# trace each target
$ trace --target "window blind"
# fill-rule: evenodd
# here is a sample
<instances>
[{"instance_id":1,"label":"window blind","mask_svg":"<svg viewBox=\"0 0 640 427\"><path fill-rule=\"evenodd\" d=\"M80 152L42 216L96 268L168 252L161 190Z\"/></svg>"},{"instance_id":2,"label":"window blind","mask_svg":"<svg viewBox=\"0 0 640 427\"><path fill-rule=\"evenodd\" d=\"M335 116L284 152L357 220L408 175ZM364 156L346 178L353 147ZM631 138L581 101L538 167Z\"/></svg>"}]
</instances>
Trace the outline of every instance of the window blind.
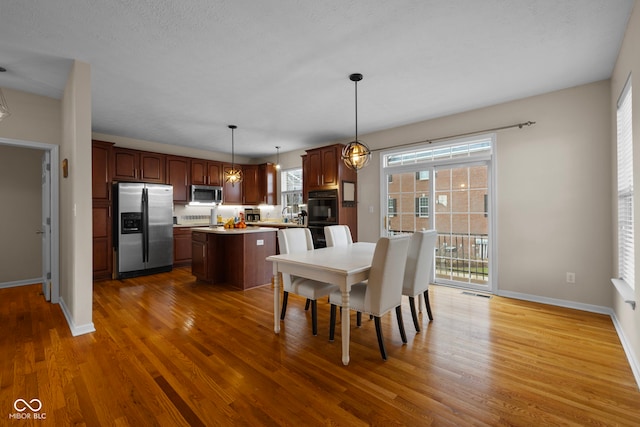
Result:
<instances>
[{"instance_id":1,"label":"window blind","mask_svg":"<svg viewBox=\"0 0 640 427\"><path fill-rule=\"evenodd\" d=\"M634 225L633 221L634 199L633 176L633 149L632 126L632 101L631 78L629 78L618 102L617 111L617 179L618 215L618 271L620 278L632 288L635 287L634 244Z\"/></svg>"}]
</instances>

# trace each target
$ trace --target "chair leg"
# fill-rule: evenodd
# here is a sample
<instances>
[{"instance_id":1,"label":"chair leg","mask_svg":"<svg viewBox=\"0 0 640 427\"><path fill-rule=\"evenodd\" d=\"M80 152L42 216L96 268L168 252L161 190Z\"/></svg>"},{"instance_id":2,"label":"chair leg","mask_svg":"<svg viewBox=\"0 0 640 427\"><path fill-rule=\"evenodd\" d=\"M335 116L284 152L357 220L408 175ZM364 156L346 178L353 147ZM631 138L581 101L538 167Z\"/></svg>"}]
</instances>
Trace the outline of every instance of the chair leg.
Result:
<instances>
[{"instance_id":1,"label":"chair leg","mask_svg":"<svg viewBox=\"0 0 640 427\"><path fill-rule=\"evenodd\" d=\"M336 320L336 305L332 304L330 308L330 326L329 337L329 341L332 342L334 341L335 328Z\"/></svg>"},{"instance_id":2,"label":"chair leg","mask_svg":"<svg viewBox=\"0 0 640 427\"><path fill-rule=\"evenodd\" d=\"M309 308L311 300L308 297L306 300L305 306L305 310L306 312Z\"/></svg>"},{"instance_id":3,"label":"chair leg","mask_svg":"<svg viewBox=\"0 0 640 427\"><path fill-rule=\"evenodd\" d=\"M381 321L380 317L376 316L374 316L375 325L378 342L381 355L383 360L387 360L386 350L384 345L381 327Z\"/></svg>"},{"instance_id":4,"label":"chair leg","mask_svg":"<svg viewBox=\"0 0 640 427\"><path fill-rule=\"evenodd\" d=\"M433 319L433 317L430 305L428 293L428 289L424 291L424 295L425 303L428 315L429 320L432 321Z\"/></svg>"},{"instance_id":5,"label":"chair leg","mask_svg":"<svg viewBox=\"0 0 640 427\"><path fill-rule=\"evenodd\" d=\"M400 305L396 307L396 315L402 340L405 344L407 343L407 339L406 335L403 321L402 316L402 310L401 305Z\"/></svg>"},{"instance_id":6,"label":"chair leg","mask_svg":"<svg viewBox=\"0 0 640 427\"><path fill-rule=\"evenodd\" d=\"M312 321L312 331L314 336L317 336L317 303L316 299L311 301Z\"/></svg>"},{"instance_id":7,"label":"chair leg","mask_svg":"<svg viewBox=\"0 0 640 427\"><path fill-rule=\"evenodd\" d=\"M283 294L283 299L281 313L281 317L280 315L281 320L284 320L286 312L287 305L288 299L288 292L285 291Z\"/></svg>"},{"instance_id":8,"label":"chair leg","mask_svg":"<svg viewBox=\"0 0 640 427\"><path fill-rule=\"evenodd\" d=\"M362 314L361 312L357 312L356 317L357 315L357 327L361 327L362 319Z\"/></svg>"},{"instance_id":9,"label":"chair leg","mask_svg":"<svg viewBox=\"0 0 640 427\"><path fill-rule=\"evenodd\" d=\"M411 311L413 321L415 328L417 332L420 332L420 327L415 305L415 298L413 297L409 297L409 303Z\"/></svg>"}]
</instances>

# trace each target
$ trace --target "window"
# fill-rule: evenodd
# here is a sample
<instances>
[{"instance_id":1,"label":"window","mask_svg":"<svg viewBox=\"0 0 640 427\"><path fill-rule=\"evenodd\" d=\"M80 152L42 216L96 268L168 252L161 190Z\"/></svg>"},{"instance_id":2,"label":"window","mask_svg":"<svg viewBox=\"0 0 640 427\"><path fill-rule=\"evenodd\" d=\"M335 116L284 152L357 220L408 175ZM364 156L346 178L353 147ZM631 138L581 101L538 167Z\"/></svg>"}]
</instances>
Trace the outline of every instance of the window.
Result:
<instances>
[{"instance_id":1,"label":"window","mask_svg":"<svg viewBox=\"0 0 640 427\"><path fill-rule=\"evenodd\" d=\"M634 231L633 216L634 202L633 175L632 120L632 98L631 77L629 77L618 102L617 109L617 168L618 232L618 275L625 283L633 289L635 285L634 248Z\"/></svg>"},{"instance_id":2,"label":"window","mask_svg":"<svg viewBox=\"0 0 640 427\"><path fill-rule=\"evenodd\" d=\"M388 216L391 217L395 217L397 214L397 200L393 198L389 198L388 201Z\"/></svg>"},{"instance_id":3,"label":"window","mask_svg":"<svg viewBox=\"0 0 640 427\"><path fill-rule=\"evenodd\" d=\"M281 200L282 206L291 206L303 204L302 195L302 168L297 169L293 169L283 170L281 174Z\"/></svg>"},{"instance_id":4,"label":"window","mask_svg":"<svg viewBox=\"0 0 640 427\"><path fill-rule=\"evenodd\" d=\"M429 198L425 196L422 196L415 199L416 211L416 216L420 217L421 218L428 218L429 216Z\"/></svg>"},{"instance_id":5,"label":"window","mask_svg":"<svg viewBox=\"0 0 640 427\"><path fill-rule=\"evenodd\" d=\"M425 171L420 171L416 172L416 180L429 180L429 171L427 170Z\"/></svg>"}]
</instances>

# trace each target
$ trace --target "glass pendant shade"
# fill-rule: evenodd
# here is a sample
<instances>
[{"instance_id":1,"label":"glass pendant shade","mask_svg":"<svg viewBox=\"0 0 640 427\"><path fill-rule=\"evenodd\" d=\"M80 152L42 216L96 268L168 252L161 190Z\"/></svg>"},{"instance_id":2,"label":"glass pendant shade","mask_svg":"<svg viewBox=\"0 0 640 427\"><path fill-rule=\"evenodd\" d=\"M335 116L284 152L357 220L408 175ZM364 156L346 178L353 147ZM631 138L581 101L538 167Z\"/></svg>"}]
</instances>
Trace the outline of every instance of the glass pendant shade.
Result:
<instances>
[{"instance_id":1,"label":"glass pendant shade","mask_svg":"<svg viewBox=\"0 0 640 427\"><path fill-rule=\"evenodd\" d=\"M344 147L342 151L342 158L345 164L350 168L357 171L365 167L369 162L371 156L371 152L365 144L361 142L356 140L351 142Z\"/></svg>"},{"instance_id":2,"label":"glass pendant shade","mask_svg":"<svg viewBox=\"0 0 640 427\"><path fill-rule=\"evenodd\" d=\"M238 127L235 125L231 125L227 126L232 130L232 157L231 168L225 171L225 182L231 183L232 186L235 186L235 182L236 183L242 182L243 176L242 170L235 167L234 160L234 130Z\"/></svg>"}]
</instances>

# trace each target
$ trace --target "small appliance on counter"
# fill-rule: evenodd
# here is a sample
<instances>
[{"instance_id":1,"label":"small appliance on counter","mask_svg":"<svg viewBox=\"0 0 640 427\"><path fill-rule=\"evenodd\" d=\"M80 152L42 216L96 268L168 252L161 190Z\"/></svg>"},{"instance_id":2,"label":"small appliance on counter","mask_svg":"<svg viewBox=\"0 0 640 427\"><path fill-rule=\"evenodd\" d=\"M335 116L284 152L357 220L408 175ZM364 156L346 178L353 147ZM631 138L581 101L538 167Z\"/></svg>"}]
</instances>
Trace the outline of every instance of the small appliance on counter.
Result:
<instances>
[{"instance_id":1,"label":"small appliance on counter","mask_svg":"<svg viewBox=\"0 0 640 427\"><path fill-rule=\"evenodd\" d=\"M256 208L245 208L245 212L244 214L246 223L247 222L259 222L261 219L260 209Z\"/></svg>"}]
</instances>

